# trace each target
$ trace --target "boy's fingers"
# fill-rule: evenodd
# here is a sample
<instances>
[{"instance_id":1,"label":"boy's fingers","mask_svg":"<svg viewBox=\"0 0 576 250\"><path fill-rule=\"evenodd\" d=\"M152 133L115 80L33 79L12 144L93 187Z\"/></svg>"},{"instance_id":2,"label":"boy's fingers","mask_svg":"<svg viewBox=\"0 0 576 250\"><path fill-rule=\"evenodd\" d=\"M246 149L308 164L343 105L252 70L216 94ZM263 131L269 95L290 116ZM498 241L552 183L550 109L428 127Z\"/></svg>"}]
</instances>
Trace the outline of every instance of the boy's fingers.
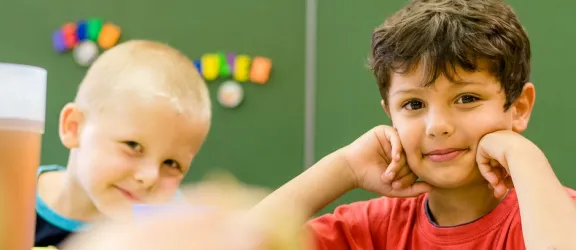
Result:
<instances>
[{"instance_id":1,"label":"boy's fingers","mask_svg":"<svg viewBox=\"0 0 576 250\"><path fill-rule=\"evenodd\" d=\"M507 188L504 184L505 183L500 183L495 186L494 187L494 193L496 198L503 198L506 194L508 189Z\"/></svg>"},{"instance_id":2,"label":"boy's fingers","mask_svg":"<svg viewBox=\"0 0 576 250\"><path fill-rule=\"evenodd\" d=\"M386 169L383 175L385 181L389 181L393 180L397 177L401 166L398 161L394 160L392 160Z\"/></svg>"},{"instance_id":3,"label":"boy's fingers","mask_svg":"<svg viewBox=\"0 0 576 250\"><path fill-rule=\"evenodd\" d=\"M411 169L407 166L405 165L401 165L402 167L397 171L396 178L394 179L398 180L401 179L406 176L412 173ZM398 165L400 165L399 163Z\"/></svg>"},{"instance_id":4,"label":"boy's fingers","mask_svg":"<svg viewBox=\"0 0 576 250\"><path fill-rule=\"evenodd\" d=\"M495 167L501 166L500 165L500 164L497 160L491 159L490 160L490 166Z\"/></svg>"},{"instance_id":5,"label":"boy's fingers","mask_svg":"<svg viewBox=\"0 0 576 250\"><path fill-rule=\"evenodd\" d=\"M395 161L393 160L399 161L401 157L401 154L403 149L398 135L396 130L393 128L388 128L385 130L385 134L387 139L390 143L392 147L391 154L391 161Z\"/></svg>"},{"instance_id":6,"label":"boy's fingers","mask_svg":"<svg viewBox=\"0 0 576 250\"><path fill-rule=\"evenodd\" d=\"M489 184L494 185L498 184L499 180L499 178L496 173L492 172L486 172L488 173L484 173L483 176L489 183Z\"/></svg>"},{"instance_id":7,"label":"boy's fingers","mask_svg":"<svg viewBox=\"0 0 576 250\"><path fill-rule=\"evenodd\" d=\"M497 169L499 173L499 175L502 180L507 179L505 178L509 177L509 173L507 172L505 168L499 165L498 165Z\"/></svg>"},{"instance_id":8,"label":"boy's fingers","mask_svg":"<svg viewBox=\"0 0 576 250\"><path fill-rule=\"evenodd\" d=\"M482 164L478 163L478 167L482 176L493 186L499 183L502 178L501 177L500 172L499 170L494 168L487 164L486 163Z\"/></svg>"},{"instance_id":9,"label":"boy's fingers","mask_svg":"<svg viewBox=\"0 0 576 250\"><path fill-rule=\"evenodd\" d=\"M392 185L393 188L397 190L402 188L411 186L417 179L417 177L414 173L410 173L402 178L393 182Z\"/></svg>"},{"instance_id":10,"label":"boy's fingers","mask_svg":"<svg viewBox=\"0 0 576 250\"><path fill-rule=\"evenodd\" d=\"M388 181L397 180L402 178L407 175L411 173L411 172L410 168L406 165L406 161L403 152L399 161L393 160L391 162L386 169L385 172L382 177L384 181Z\"/></svg>"},{"instance_id":11,"label":"boy's fingers","mask_svg":"<svg viewBox=\"0 0 576 250\"><path fill-rule=\"evenodd\" d=\"M416 182L411 185L407 187L397 191L395 190L393 191L396 197L414 197L419 195L423 193L429 192L431 190L431 186L427 183L423 182Z\"/></svg>"},{"instance_id":12,"label":"boy's fingers","mask_svg":"<svg viewBox=\"0 0 576 250\"><path fill-rule=\"evenodd\" d=\"M485 159L477 159L477 165L480 172L483 176L487 173L492 171L493 168L490 166L490 162Z\"/></svg>"},{"instance_id":13,"label":"boy's fingers","mask_svg":"<svg viewBox=\"0 0 576 250\"><path fill-rule=\"evenodd\" d=\"M387 179L391 180L398 177L401 169L405 164L405 158L403 154L403 150L397 131L393 128L387 128L385 130L386 140L390 143L391 147L390 163L385 172L385 175ZM406 175L403 172L402 175Z\"/></svg>"},{"instance_id":14,"label":"boy's fingers","mask_svg":"<svg viewBox=\"0 0 576 250\"><path fill-rule=\"evenodd\" d=\"M398 161L399 166L405 167L409 169L407 162L406 156L402 148L401 156L400 154L400 159Z\"/></svg>"},{"instance_id":15,"label":"boy's fingers","mask_svg":"<svg viewBox=\"0 0 576 250\"><path fill-rule=\"evenodd\" d=\"M410 187L410 192L414 194L420 194L425 193L430 191L432 187L431 185L425 182L416 182L411 186Z\"/></svg>"}]
</instances>

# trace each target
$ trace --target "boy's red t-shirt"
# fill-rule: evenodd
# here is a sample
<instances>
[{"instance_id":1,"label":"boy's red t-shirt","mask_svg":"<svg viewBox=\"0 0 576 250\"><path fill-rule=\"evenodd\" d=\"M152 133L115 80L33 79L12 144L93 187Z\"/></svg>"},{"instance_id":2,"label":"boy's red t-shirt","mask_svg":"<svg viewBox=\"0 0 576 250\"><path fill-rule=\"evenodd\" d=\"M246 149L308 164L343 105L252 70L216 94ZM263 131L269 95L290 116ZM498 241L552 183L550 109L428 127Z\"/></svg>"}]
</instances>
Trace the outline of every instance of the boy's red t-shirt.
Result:
<instances>
[{"instance_id":1,"label":"boy's red t-shirt","mask_svg":"<svg viewBox=\"0 0 576 250\"><path fill-rule=\"evenodd\" d=\"M338 250L343 249L360 249L364 250L377 249L423 249L428 250L441 249L445 250L458 249L492 250L497 249L525 249L521 225L519 207L516 192L512 189L497 207L488 214L477 220L466 224L453 227L443 227L437 226L429 219L427 205L427 193L413 198L389 198L385 197L339 206L333 214L324 215L312 220L308 224L318 249ZM566 188L571 198L576 199L576 191Z\"/></svg>"}]
</instances>

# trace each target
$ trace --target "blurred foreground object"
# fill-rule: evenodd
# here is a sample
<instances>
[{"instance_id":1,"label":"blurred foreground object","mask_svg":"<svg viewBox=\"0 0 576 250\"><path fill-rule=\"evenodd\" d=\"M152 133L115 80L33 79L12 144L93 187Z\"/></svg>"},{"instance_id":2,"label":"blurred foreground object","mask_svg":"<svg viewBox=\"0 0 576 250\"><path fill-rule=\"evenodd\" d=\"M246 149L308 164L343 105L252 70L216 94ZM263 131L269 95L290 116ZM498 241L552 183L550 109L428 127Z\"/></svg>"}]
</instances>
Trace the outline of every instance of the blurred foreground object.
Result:
<instances>
[{"instance_id":1,"label":"blurred foreground object","mask_svg":"<svg viewBox=\"0 0 576 250\"><path fill-rule=\"evenodd\" d=\"M187 186L182 189L184 197L189 204L172 206L166 210L161 210L145 219L139 217L136 221L121 223L105 223L95 226L92 230L75 236L61 249L66 250L107 250L112 249L135 250L149 250L155 249L169 250L194 249L203 250L297 250L308 244L301 226L307 218L301 217L299 211L277 211L273 214L255 214L250 212L250 208L266 196L269 192L263 188L251 187L238 182L230 175L218 173L195 185ZM199 207L211 208L203 210L191 209Z\"/></svg>"},{"instance_id":2,"label":"blurred foreground object","mask_svg":"<svg viewBox=\"0 0 576 250\"><path fill-rule=\"evenodd\" d=\"M0 250L30 250L34 244L36 172L40 162L41 139L44 130L47 78L47 71L39 67L24 65L0 63Z\"/></svg>"}]
</instances>

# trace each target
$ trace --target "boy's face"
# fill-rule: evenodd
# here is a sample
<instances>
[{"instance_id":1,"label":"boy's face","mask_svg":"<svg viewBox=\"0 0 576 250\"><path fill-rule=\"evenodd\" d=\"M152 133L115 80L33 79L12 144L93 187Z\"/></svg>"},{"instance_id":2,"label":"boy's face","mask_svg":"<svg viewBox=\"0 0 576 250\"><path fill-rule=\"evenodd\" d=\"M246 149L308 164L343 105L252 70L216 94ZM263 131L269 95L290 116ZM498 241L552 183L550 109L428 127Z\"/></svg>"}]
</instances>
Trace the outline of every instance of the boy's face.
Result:
<instances>
[{"instance_id":1,"label":"boy's face","mask_svg":"<svg viewBox=\"0 0 576 250\"><path fill-rule=\"evenodd\" d=\"M526 103L526 89L533 90L533 84L527 84L521 97L506 111L504 110L505 94L498 80L486 71L468 72L458 69L453 78L463 83L452 83L444 76L440 76L431 87L421 87L423 75L421 69L417 68L411 72L404 74L392 74L391 79L388 106L384 107L398 132L406 155L408 164L414 173L424 181L436 187L445 188L453 188L484 181L479 172L475 159L477 146L481 138L486 134L500 130L513 130L520 133L525 130L533 103Z\"/></svg>"},{"instance_id":2,"label":"boy's face","mask_svg":"<svg viewBox=\"0 0 576 250\"><path fill-rule=\"evenodd\" d=\"M177 111L168 99L160 97L147 100L141 98L127 97L114 108L106 110L102 115L83 121L78 138L78 145L76 149L73 173L98 210L105 215L112 216L117 212L125 212L131 209L132 204L158 202L158 198L165 202L173 198L193 159L199 150L209 130L209 120L194 120Z\"/></svg>"}]
</instances>

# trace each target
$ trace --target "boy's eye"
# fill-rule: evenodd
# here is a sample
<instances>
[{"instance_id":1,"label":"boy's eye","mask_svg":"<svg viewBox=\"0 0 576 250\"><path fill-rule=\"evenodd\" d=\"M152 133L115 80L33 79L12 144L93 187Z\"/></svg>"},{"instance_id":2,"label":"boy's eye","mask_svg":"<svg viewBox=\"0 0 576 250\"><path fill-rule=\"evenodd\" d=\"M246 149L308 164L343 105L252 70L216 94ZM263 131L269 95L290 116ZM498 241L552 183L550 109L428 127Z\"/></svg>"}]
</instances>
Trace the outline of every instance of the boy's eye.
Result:
<instances>
[{"instance_id":1,"label":"boy's eye","mask_svg":"<svg viewBox=\"0 0 576 250\"><path fill-rule=\"evenodd\" d=\"M142 151L142 147L136 142L132 141L128 141L126 142L125 143L125 144L136 151L140 152Z\"/></svg>"},{"instance_id":2,"label":"boy's eye","mask_svg":"<svg viewBox=\"0 0 576 250\"><path fill-rule=\"evenodd\" d=\"M462 104L471 103L476 101L480 99L479 98L471 95L463 95L458 99L457 103L460 104Z\"/></svg>"},{"instance_id":3,"label":"boy's eye","mask_svg":"<svg viewBox=\"0 0 576 250\"><path fill-rule=\"evenodd\" d=\"M172 160L168 160L164 161L164 164L171 168L178 169L180 170L181 169L179 164L176 161Z\"/></svg>"},{"instance_id":4,"label":"boy's eye","mask_svg":"<svg viewBox=\"0 0 576 250\"><path fill-rule=\"evenodd\" d=\"M412 100L407 102L403 105L403 108L410 110L415 110L423 108L424 105L423 102L416 100Z\"/></svg>"}]
</instances>

